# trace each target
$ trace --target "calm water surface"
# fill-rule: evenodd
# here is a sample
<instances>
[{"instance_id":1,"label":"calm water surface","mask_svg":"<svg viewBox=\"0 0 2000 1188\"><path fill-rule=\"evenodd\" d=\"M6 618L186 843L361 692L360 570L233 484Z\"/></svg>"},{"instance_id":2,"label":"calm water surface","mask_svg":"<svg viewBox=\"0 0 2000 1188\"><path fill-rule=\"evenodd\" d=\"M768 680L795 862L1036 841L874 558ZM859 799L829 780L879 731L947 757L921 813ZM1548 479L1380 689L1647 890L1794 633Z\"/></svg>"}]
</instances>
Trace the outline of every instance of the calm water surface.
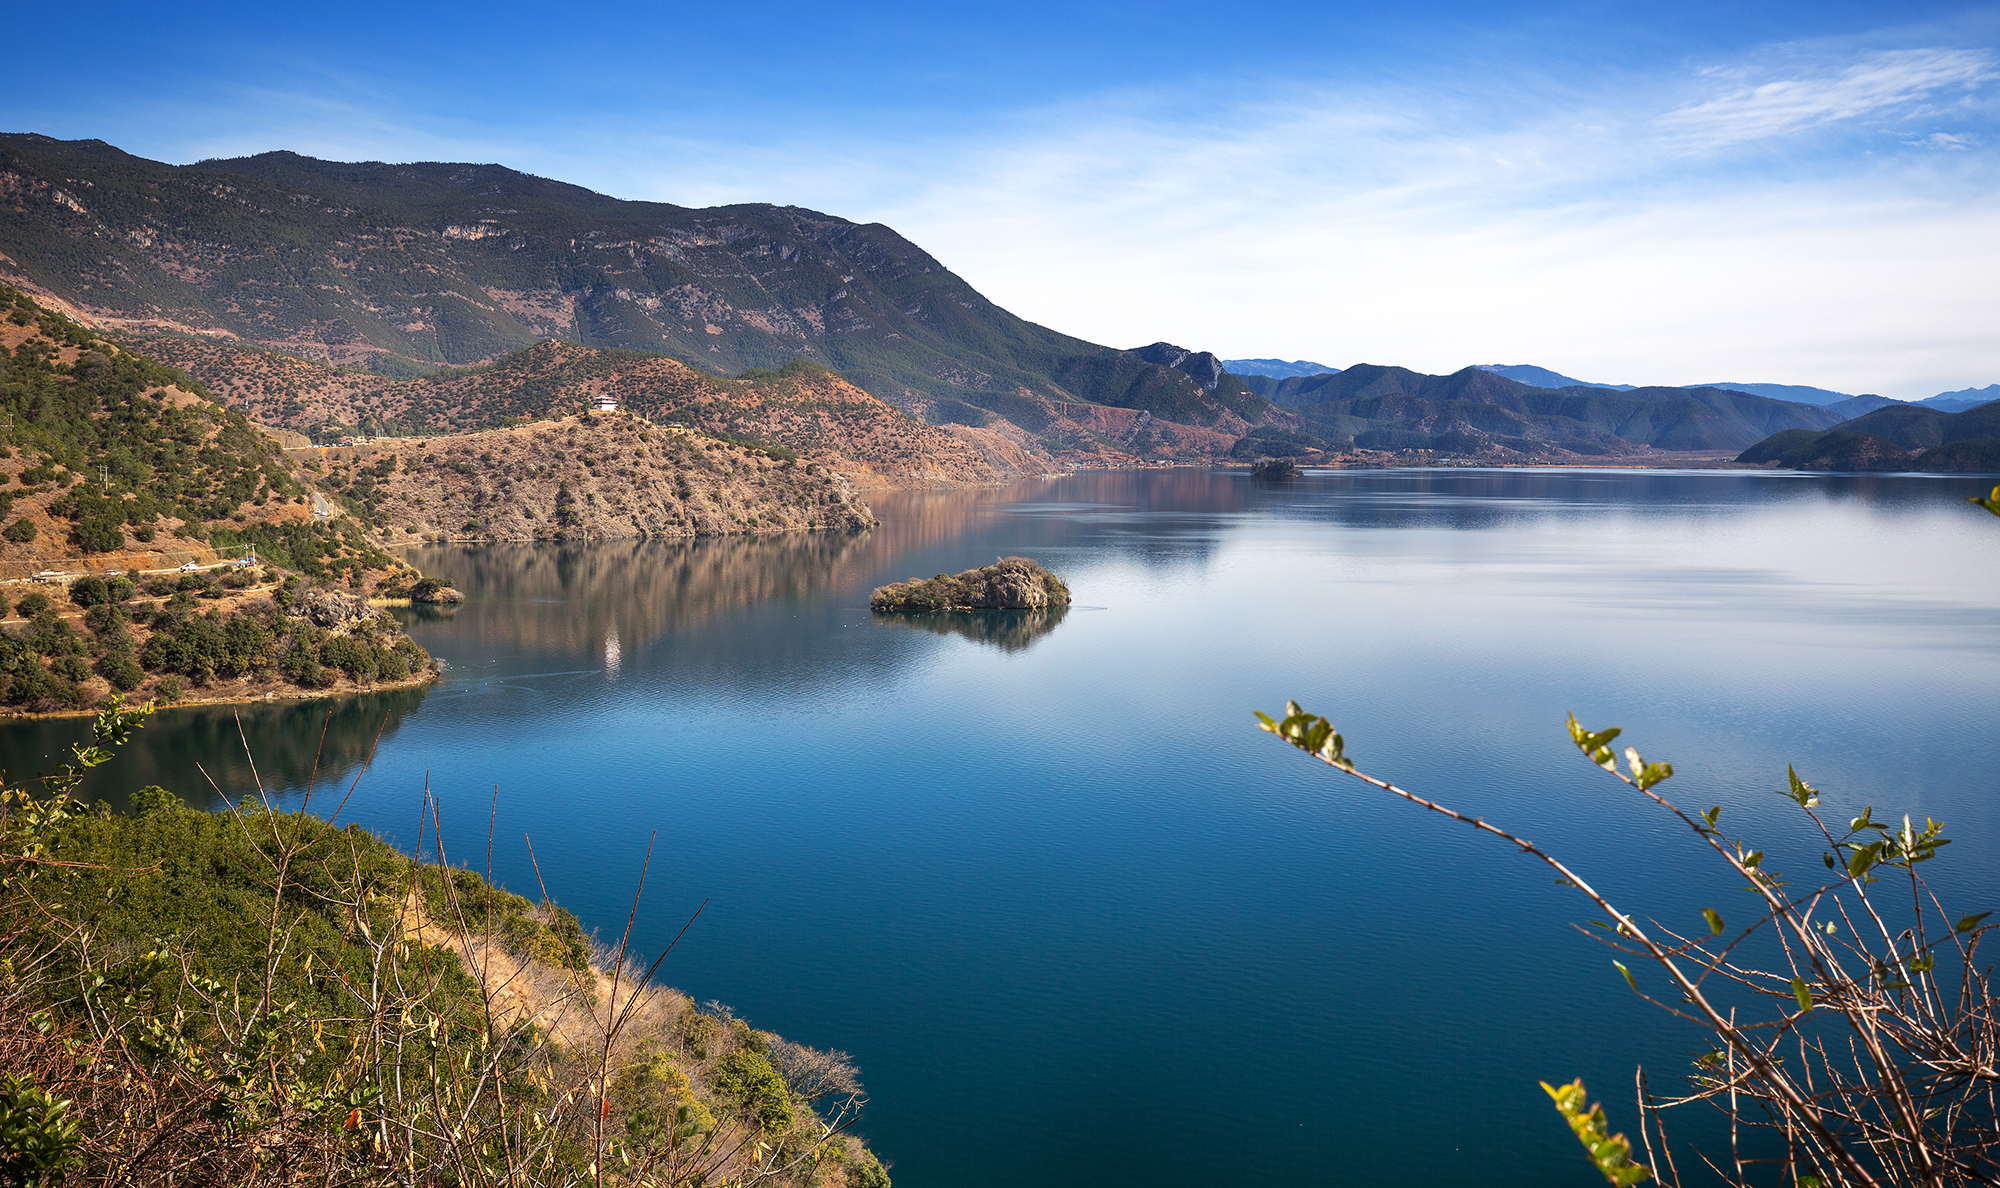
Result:
<instances>
[{"instance_id":1,"label":"calm water surface","mask_svg":"<svg viewBox=\"0 0 2000 1188\"><path fill-rule=\"evenodd\" d=\"M799 1041L852 1051L874 1096L864 1128L903 1188L1237 1184L1584 1185L1596 1182L1535 1082L1584 1076L1628 1131L1633 1063L1671 1080L1698 1039L1653 1019L1570 922L1588 914L1530 862L1321 768L1250 727L1290 696L1334 718L1363 766L1534 837L1628 906L1689 926L1701 904L1736 902L1674 828L1576 756L1561 728L1568 710L1680 770L1666 790L1755 836L1781 870L1817 869L1817 853L1770 794L1790 761L1824 790L1831 816L1862 806L1944 818L1957 838L1943 881L1956 906L1999 908L2000 522L1963 502L1992 480L1733 473L1465 471L1342 473L1274 487L1207 472L1089 475L995 491L880 497L883 528L859 538L426 549L412 558L468 593L465 607L411 625L451 672L432 690L243 712L262 778L298 804L325 724L316 812L347 791L379 730L379 751L343 812L395 842L413 844L424 780L442 795L449 857L476 859L497 785L496 877L532 896L526 834L557 897L606 934L621 926L649 837L658 841L639 932L662 945L706 896L711 905L666 967L668 981ZM998 616L883 622L865 609L873 585L981 564L1000 554L1028 554L1067 574L1079 605L1053 622ZM252 789L230 711L163 712L99 789L160 782L195 800ZM67 722L0 734L17 770L80 731Z\"/></svg>"}]
</instances>

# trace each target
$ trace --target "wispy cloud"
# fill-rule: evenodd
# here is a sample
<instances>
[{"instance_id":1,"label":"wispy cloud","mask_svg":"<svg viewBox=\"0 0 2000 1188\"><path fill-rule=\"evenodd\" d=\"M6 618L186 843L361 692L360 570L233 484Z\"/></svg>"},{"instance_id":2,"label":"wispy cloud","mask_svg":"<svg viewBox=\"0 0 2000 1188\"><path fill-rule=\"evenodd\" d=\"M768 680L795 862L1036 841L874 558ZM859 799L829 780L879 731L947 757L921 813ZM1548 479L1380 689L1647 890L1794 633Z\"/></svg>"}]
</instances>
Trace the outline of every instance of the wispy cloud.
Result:
<instances>
[{"instance_id":1,"label":"wispy cloud","mask_svg":"<svg viewBox=\"0 0 2000 1188\"><path fill-rule=\"evenodd\" d=\"M1907 111L1946 90L1969 91L1995 78L1993 55L1983 50L1925 48L1879 52L1853 62L1825 64L1796 76L1751 83L1741 78L1748 70L1715 71L1709 76L1729 84L1726 92L1673 110L1659 118L1658 126L1672 138L1690 146L1711 148L1764 139L1837 122Z\"/></svg>"},{"instance_id":2,"label":"wispy cloud","mask_svg":"<svg viewBox=\"0 0 2000 1188\"><path fill-rule=\"evenodd\" d=\"M1902 141L1905 145L1932 150L1955 151L1963 151L1979 143L1979 138L1973 134L1936 132L1922 138Z\"/></svg>"}]
</instances>

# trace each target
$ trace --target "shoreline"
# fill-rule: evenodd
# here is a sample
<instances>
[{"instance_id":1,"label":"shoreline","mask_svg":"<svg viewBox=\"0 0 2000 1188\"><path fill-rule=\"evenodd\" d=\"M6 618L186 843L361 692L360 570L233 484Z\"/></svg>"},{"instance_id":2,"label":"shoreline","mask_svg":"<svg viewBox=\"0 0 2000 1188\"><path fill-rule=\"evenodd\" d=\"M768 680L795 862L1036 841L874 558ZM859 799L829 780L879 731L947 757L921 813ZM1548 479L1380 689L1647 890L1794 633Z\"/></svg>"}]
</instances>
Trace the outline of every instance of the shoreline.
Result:
<instances>
[{"instance_id":1,"label":"shoreline","mask_svg":"<svg viewBox=\"0 0 2000 1188\"><path fill-rule=\"evenodd\" d=\"M273 692L258 696L228 696L208 698L183 698L164 705L156 705L156 711L202 706L260 704L282 701L307 701L421 687L442 678L441 671L429 671L420 677L414 676L397 681L378 682L366 687L355 687L283 693ZM101 707L41 712L0 712L0 721L19 721L87 717L97 717L102 711Z\"/></svg>"}]
</instances>

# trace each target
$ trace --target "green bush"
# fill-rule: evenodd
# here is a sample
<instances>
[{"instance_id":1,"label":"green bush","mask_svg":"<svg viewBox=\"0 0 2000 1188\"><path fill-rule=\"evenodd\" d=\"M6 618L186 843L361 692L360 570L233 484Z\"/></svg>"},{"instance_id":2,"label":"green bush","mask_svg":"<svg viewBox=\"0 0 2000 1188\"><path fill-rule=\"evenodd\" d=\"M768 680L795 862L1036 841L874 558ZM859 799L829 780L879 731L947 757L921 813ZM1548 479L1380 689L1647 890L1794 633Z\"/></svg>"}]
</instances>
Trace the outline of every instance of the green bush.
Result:
<instances>
[{"instance_id":1,"label":"green bush","mask_svg":"<svg viewBox=\"0 0 2000 1188\"><path fill-rule=\"evenodd\" d=\"M158 785L149 785L134 792L128 801L134 815L147 816L165 812L185 810L185 803L179 796Z\"/></svg>"},{"instance_id":2,"label":"green bush","mask_svg":"<svg viewBox=\"0 0 2000 1188\"><path fill-rule=\"evenodd\" d=\"M84 624L95 634L100 636L117 631L130 617L130 610L122 604L112 602L104 602L90 606L83 617Z\"/></svg>"},{"instance_id":3,"label":"green bush","mask_svg":"<svg viewBox=\"0 0 2000 1188\"><path fill-rule=\"evenodd\" d=\"M411 673L410 665L399 652L392 648L384 648L378 647L374 653L376 671L379 678L384 681L396 681L406 679Z\"/></svg>"},{"instance_id":4,"label":"green bush","mask_svg":"<svg viewBox=\"0 0 2000 1188\"><path fill-rule=\"evenodd\" d=\"M77 541L86 552L94 553L113 552L123 547L122 519L103 516L94 516L78 524L75 530Z\"/></svg>"},{"instance_id":5,"label":"green bush","mask_svg":"<svg viewBox=\"0 0 2000 1188\"><path fill-rule=\"evenodd\" d=\"M0 532L0 537L15 543L24 543L33 541L39 533L36 526L24 517L16 520Z\"/></svg>"},{"instance_id":6,"label":"green bush","mask_svg":"<svg viewBox=\"0 0 2000 1188\"><path fill-rule=\"evenodd\" d=\"M354 680L362 680L373 676L375 672L375 657L372 650L362 646L350 637L336 635L329 638L320 647L320 658L322 663L338 667Z\"/></svg>"},{"instance_id":7,"label":"green bush","mask_svg":"<svg viewBox=\"0 0 2000 1188\"><path fill-rule=\"evenodd\" d=\"M160 681L156 689L156 698L160 703L167 704L182 700L186 692L186 683L180 676L168 676Z\"/></svg>"},{"instance_id":8,"label":"green bush","mask_svg":"<svg viewBox=\"0 0 2000 1188\"><path fill-rule=\"evenodd\" d=\"M742 1112L770 1132L781 1132L793 1122L793 1108L782 1077L765 1057L745 1045L734 1051L717 1066L712 1082L717 1091L734 1102Z\"/></svg>"},{"instance_id":9,"label":"green bush","mask_svg":"<svg viewBox=\"0 0 2000 1188\"><path fill-rule=\"evenodd\" d=\"M317 650L310 642L301 636L295 635L279 664L280 670L289 681L296 685L307 688L317 688L332 684L333 679L322 668Z\"/></svg>"},{"instance_id":10,"label":"green bush","mask_svg":"<svg viewBox=\"0 0 2000 1188\"><path fill-rule=\"evenodd\" d=\"M109 586L104 578L94 575L88 575L74 581L69 588L69 599L75 606L89 608L112 601Z\"/></svg>"},{"instance_id":11,"label":"green bush","mask_svg":"<svg viewBox=\"0 0 2000 1188\"><path fill-rule=\"evenodd\" d=\"M128 692L138 688L144 679L144 670L130 651L110 651L98 659L94 667L96 672L103 677L117 690Z\"/></svg>"},{"instance_id":12,"label":"green bush","mask_svg":"<svg viewBox=\"0 0 2000 1188\"><path fill-rule=\"evenodd\" d=\"M69 1114L70 1103L40 1089L12 1074L0 1078L0 1181L10 1185L60 1184L82 1140L79 1125Z\"/></svg>"},{"instance_id":13,"label":"green bush","mask_svg":"<svg viewBox=\"0 0 2000 1188\"><path fill-rule=\"evenodd\" d=\"M31 619L42 614L51 608L51 603L47 596L38 592L26 595L16 605L16 611L23 619Z\"/></svg>"},{"instance_id":14,"label":"green bush","mask_svg":"<svg viewBox=\"0 0 2000 1188\"><path fill-rule=\"evenodd\" d=\"M70 625L52 610L44 609L31 620L30 630L21 640L41 655L53 658L72 654L81 649L81 644Z\"/></svg>"}]
</instances>

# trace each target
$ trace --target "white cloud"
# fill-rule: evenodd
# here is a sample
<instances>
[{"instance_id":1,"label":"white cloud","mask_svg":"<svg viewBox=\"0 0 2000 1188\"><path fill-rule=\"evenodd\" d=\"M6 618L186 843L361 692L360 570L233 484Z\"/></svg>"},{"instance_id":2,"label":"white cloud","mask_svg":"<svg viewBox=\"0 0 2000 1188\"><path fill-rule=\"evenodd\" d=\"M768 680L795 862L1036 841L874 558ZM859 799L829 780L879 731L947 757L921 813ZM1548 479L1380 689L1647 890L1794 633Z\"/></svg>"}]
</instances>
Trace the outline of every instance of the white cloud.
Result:
<instances>
[{"instance_id":1,"label":"white cloud","mask_svg":"<svg viewBox=\"0 0 2000 1188\"><path fill-rule=\"evenodd\" d=\"M1937 132L1926 137L1903 141L1905 145L1935 150L1962 151L1978 143L1980 139L1974 135Z\"/></svg>"},{"instance_id":2,"label":"white cloud","mask_svg":"<svg viewBox=\"0 0 2000 1188\"><path fill-rule=\"evenodd\" d=\"M1672 138L1692 147L1712 148L1773 137L1807 128L1908 108L1945 89L1969 89L1994 78L1993 57L1983 50L1928 48L1880 52L1846 64L1826 64L1795 77L1735 85L1725 93L1681 107L1662 116L1657 123Z\"/></svg>"}]
</instances>

